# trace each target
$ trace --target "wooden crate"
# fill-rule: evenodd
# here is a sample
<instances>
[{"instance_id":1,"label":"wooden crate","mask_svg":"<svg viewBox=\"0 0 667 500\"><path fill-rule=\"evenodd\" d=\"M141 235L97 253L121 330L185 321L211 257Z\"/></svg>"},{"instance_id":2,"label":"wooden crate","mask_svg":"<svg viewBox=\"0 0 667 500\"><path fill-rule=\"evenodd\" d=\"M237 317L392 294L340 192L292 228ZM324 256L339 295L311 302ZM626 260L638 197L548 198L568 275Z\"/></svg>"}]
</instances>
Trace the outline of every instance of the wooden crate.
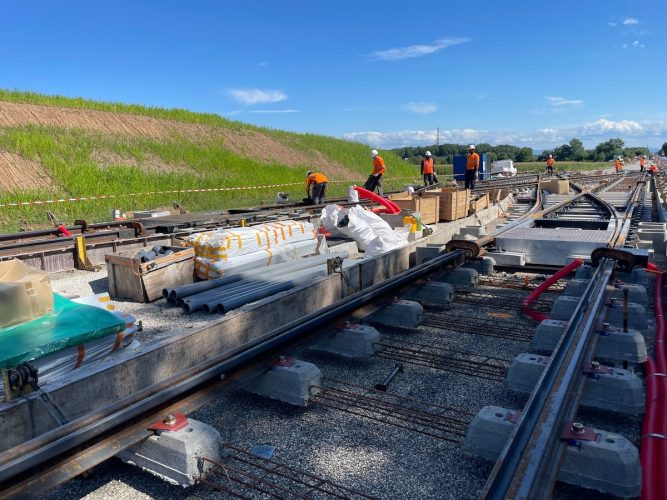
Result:
<instances>
[{"instance_id":1,"label":"wooden crate","mask_svg":"<svg viewBox=\"0 0 667 500\"><path fill-rule=\"evenodd\" d=\"M439 221L452 221L467 217L470 197L470 190L460 190L453 188L442 188L441 192L425 192L424 197L435 197L439 199Z\"/></svg>"},{"instance_id":2,"label":"wooden crate","mask_svg":"<svg viewBox=\"0 0 667 500\"><path fill-rule=\"evenodd\" d=\"M487 193L476 199L470 202L470 209L472 213L477 213L482 210L489 207L489 194Z\"/></svg>"},{"instance_id":3,"label":"wooden crate","mask_svg":"<svg viewBox=\"0 0 667 500\"><path fill-rule=\"evenodd\" d=\"M114 299L131 299L138 302L151 302L162 297L163 288L194 282L194 248L172 247L165 247L175 252L169 256L161 257L146 263L141 263L135 257L142 249L129 250L106 255L105 260L107 264L109 288L110 296Z\"/></svg>"},{"instance_id":4,"label":"wooden crate","mask_svg":"<svg viewBox=\"0 0 667 500\"><path fill-rule=\"evenodd\" d=\"M393 193L389 194L387 198L392 201L399 200L409 200L412 198L412 194L406 191L401 191L403 192Z\"/></svg>"},{"instance_id":5,"label":"wooden crate","mask_svg":"<svg viewBox=\"0 0 667 500\"><path fill-rule=\"evenodd\" d=\"M391 200L395 203L403 210L409 210L412 212L418 212L421 220L424 224L433 224L438 222L439 206L439 198L431 196L421 196L413 195L408 199L397 199Z\"/></svg>"}]
</instances>

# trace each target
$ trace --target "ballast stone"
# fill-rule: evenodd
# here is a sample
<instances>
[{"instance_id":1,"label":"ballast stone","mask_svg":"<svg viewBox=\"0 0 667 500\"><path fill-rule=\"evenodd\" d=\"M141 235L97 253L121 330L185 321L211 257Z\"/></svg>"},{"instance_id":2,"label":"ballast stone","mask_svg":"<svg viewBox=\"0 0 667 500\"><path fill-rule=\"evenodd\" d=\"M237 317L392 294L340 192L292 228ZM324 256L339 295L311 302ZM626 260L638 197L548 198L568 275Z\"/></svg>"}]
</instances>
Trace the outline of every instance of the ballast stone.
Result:
<instances>
[{"instance_id":1,"label":"ballast stone","mask_svg":"<svg viewBox=\"0 0 667 500\"><path fill-rule=\"evenodd\" d=\"M124 462L138 467L172 484L179 485L186 487L194 485L199 477L205 474L212 463L203 461L203 457L219 462L221 461L222 439L219 432L210 425L189 418L188 426L178 431L163 431L144 440L138 444L119 453L118 457Z\"/></svg>"},{"instance_id":2,"label":"ballast stone","mask_svg":"<svg viewBox=\"0 0 667 500\"><path fill-rule=\"evenodd\" d=\"M404 300L416 301L423 306L438 307L444 307L450 304L454 297L454 286L449 283L430 281L421 285L417 285L402 296Z\"/></svg>"},{"instance_id":3,"label":"ballast stone","mask_svg":"<svg viewBox=\"0 0 667 500\"><path fill-rule=\"evenodd\" d=\"M593 429L597 436L595 441L573 441L568 443L557 478L562 482L579 486L622 497L638 497L641 491L641 469L638 450L633 444L621 435L613 434L597 429ZM468 427L463 448L465 453L492 461L497 460L516 424L518 413L496 406L486 406L475 416Z\"/></svg>"},{"instance_id":4,"label":"ballast stone","mask_svg":"<svg viewBox=\"0 0 667 500\"><path fill-rule=\"evenodd\" d=\"M366 359L372 357L378 349L377 344L380 339L380 335L378 331L371 326L359 324L351 324L336 330L332 333L325 336L320 340L309 348L318 351L325 352L347 358L356 359Z\"/></svg>"},{"instance_id":5,"label":"ballast stone","mask_svg":"<svg viewBox=\"0 0 667 500\"><path fill-rule=\"evenodd\" d=\"M620 328L608 326L597 329L598 339L595 356L598 359L617 362L644 363L647 358L647 351L644 337L638 330L629 329L626 333ZM532 348L539 352L552 353L568 325L568 321L562 321L549 319L541 322L537 327L531 344Z\"/></svg>"},{"instance_id":6,"label":"ballast stone","mask_svg":"<svg viewBox=\"0 0 667 500\"><path fill-rule=\"evenodd\" d=\"M414 329L420 325L423 319L423 306L417 302L408 300L399 299L389 303L377 311L364 318L364 322L373 324L399 328Z\"/></svg>"},{"instance_id":7,"label":"ballast stone","mask_svg":"<svg viewBox=\"0 0 667 500\"><path fill-rule=\"evenodd\" d=\"M591 370L586 374L587 378L581 404L586 407L631 415L638 415L644 412L644 397L642 380L634 373L628 370L600 366L596 369ZM514 358L508 370L504 383L505 387L516 392L528 394L532 392L550 358L530 353L523 353Z\"/></svg>"},{"instance_id":8,"label":"ballast stone","mask_svg":"<svg viewBox=\"0 0 667 500\"><path fill-rule=\"evenodd\" d=\"M277 400L289 404L303 407L307 406L310 398L318 392L321 385L321 372L315 364L294 359L292 364L279 365L273 366L267 371L244 384L244 389L251 393Z\"/></svg>"}]
</instances>

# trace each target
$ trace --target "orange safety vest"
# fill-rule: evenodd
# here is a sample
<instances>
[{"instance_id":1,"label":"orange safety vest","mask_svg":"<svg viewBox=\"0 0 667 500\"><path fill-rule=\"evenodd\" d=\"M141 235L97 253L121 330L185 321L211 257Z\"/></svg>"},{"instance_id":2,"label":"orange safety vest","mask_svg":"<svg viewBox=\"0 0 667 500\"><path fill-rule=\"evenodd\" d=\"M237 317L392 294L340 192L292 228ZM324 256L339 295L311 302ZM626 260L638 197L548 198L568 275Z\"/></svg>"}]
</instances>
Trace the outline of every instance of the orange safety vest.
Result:
<instances>
[{"instance_id":1,"label":"orange safety vest","mask_svg":"<svg viewBox=\"0 0 667 500\"><path fill-rule=\"evenodd\" d=\"M620 171L621 169L621 164L620 160L617 159L615 162L615 165L616 171Z\"/></svg>"},{"instance_id":2,"label":"orange safety vest","mask_svg":"<svg viewBox=\"0 0 667 500\"><path fill-rule=\"evenodd\" d=\"M646 161L642 158L640 158L640 166L644 166L645 162Z\"/></svg>"},{"instance_id":3,"label":"orange safety vest","mask_svg":"<svg viewBox=\"0 0 667 500\"><path fill-rule=\"evenodd\" d=\"M426 158L422 160L422 174L433 174L434 172L434 162L433 158Z\"/></svg>"},{"instance_id":4,"label":"orange safety vest","mask_svg":"<svg viewBox=\"0 0 667 500\"><path fill-rule=\"evenodd\" d=\"M548 167L553 167L555 163L555 160L552 158L550 158L546 160L546 163Z\"/></svg>"},{"instance_id":5,"label":"orange safety vest","mask_svg":"<svg viewBox=\"0 0 667 500\"><path fill-rule=\"evenodd\" d=\"M376 155L373 159L373 174L378 174L378 173L382 175L384 174L386 170L384 160L378 155Z\"/></svg>"},{"instance_id":6,"label":"orange safety vest","mask_svg":"<svg viewBox=\"0 0 667 500\"><path fill-rule=\"evenodd\" d=\"M312 184L319 184L323 183L328 182L328 178L324 175L320 173L313 173L306 177L306 193L309 193L309 189Z\"/></svg>"},{"instance_id":7,"label":"orange safety vest","mask_svg":"<svg viewBox=\"0 0 667 500\"><path fill-rule=\"evenodd\" d=\"M477 170L479 167L479 163L480 159L478 154L476 152L472 152L474 153L468 154L467 159L466 170Z\"/></svg>"}]
</instances>

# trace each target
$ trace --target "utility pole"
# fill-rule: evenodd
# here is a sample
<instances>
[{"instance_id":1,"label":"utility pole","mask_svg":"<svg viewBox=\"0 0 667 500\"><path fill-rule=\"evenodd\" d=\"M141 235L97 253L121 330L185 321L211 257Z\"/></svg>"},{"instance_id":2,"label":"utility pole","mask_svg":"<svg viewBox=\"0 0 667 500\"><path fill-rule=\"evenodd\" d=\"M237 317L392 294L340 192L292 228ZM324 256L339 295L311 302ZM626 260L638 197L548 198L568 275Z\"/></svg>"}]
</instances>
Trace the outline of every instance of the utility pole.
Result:
<instances>
[{"instance_id":1,"label":"utility pole","mask_svg":"<svg viewBox=\"0 0 667 500\"><path fill-rule=\"evenodd\" d=\"M436 133L436 146L439 146L440 134L439 126L438 128L437 126Z\"/></svg>"}]
</instances>

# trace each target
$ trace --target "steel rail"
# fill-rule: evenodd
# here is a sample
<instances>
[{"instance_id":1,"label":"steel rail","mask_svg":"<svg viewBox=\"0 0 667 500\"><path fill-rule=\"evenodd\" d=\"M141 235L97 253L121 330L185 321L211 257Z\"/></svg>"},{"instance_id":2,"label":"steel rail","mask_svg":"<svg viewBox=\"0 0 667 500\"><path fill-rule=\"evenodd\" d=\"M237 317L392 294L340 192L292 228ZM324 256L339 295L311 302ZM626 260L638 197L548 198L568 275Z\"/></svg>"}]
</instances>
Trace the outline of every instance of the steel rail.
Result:
<instances>
[{"instance_id":1,"label":"steel rail","mask_svg":"<svg viewBox=\"0 0 667 500\"><path fill-rule=\"evenodd\" d=\"M520 418L493 469L482 491L481 498L487 499L524 498L549 498L555 483L565 445L561 438L566 422L576 415L584 381L583 370L585 363L589 361L597 339L593 333L597 320L597 315L604 302L606 287L612 276L615 268L615 261L605 258L600 263L557 346L523 410ZM625 214L624 222L631 216L632 208L636 200L644 178L640 177ZM620 241L625 224L617 222L614 233L609 242L609 246L616 246ZM618 219L614 208L594 195L590 195L609 209L611 214Z\"/></svg>"},{"instance_id":2,"label":"steel rail","mask_svg":"<svg viewBox=\"0 0 667 500\"><path fill-rule=\"evenodd\" d=\"M160 384L160 390L149 388L141 393L75 420L0 454L0 481L5 481L18 474L54 458L130 420L139 416L231 371L239 369L269 352L277 352L290 343L304 338L332 324L340 318L391 293L396 290L439 269L444 265L458 261L464 255L457 251L442 255L352 295L345 299L271 331L259 338L229 352L222 353L181 373L176 374Z\"/></svg>"}]
</instances>

